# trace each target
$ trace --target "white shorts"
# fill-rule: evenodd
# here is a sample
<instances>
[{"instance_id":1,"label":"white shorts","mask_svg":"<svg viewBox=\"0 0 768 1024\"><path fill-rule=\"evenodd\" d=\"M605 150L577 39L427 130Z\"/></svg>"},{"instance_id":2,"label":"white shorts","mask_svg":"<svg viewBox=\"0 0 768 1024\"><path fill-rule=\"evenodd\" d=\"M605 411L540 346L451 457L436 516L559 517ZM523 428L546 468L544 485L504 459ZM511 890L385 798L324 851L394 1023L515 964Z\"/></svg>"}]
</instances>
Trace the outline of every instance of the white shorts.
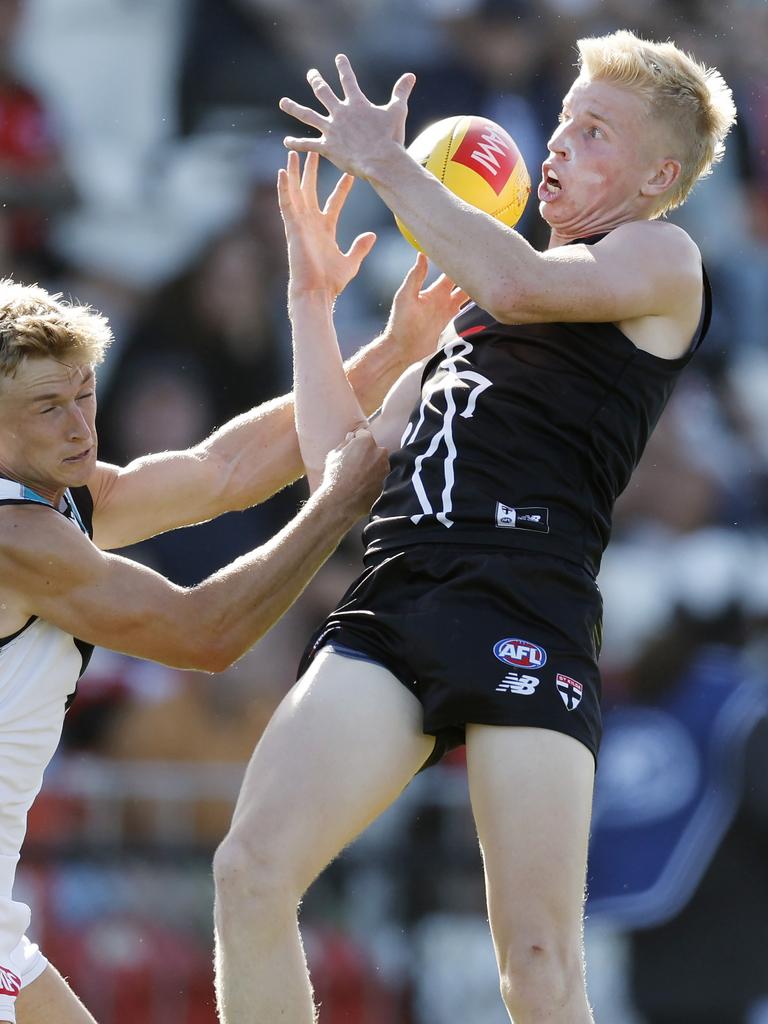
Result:
<instances>
[{"instance_id":1,"label":"white shorts","mask_svg":"<svg viewBox=\"0 0 768 1024\"><path fill-rule=\"evenodd\" d=\"M0 964L0 1021L16 1022L15 1007L16 997L19 991L37 979L44 971L49 963L37 945L24 936L11 954L6 957L6 962Z\"/></svg>"}]
</instances>

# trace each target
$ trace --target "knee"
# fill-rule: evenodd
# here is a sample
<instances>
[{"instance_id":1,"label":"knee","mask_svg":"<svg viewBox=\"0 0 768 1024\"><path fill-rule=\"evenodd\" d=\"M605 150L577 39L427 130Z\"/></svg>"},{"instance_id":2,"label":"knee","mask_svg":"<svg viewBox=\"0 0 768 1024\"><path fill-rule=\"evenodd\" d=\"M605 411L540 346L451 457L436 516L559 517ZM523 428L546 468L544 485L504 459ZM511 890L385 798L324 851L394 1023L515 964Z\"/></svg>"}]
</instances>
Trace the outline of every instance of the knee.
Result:
<instances>
[{"instance_id":1,"label":"knee","mask_svg":"<svg viewBox=\"0 0 768 1024\"><path fill-rule=\"evenodd\" d=\"M502 998L511 1016L522 1024L544 1021L566 1019L562 1015L571 1007L579 1005L585 1000L583 956L580 941L575 943L568 942L557 936L531 933L507 945L499 952L500 981Z\"/></svg>"},{"instance_id":2,"label":"knee","mask_svg":"<svg viewBox=\"0 0 768 1024\"><path fill-rule=\"evenodd\" d=\"M262 843L256 843L247 835L233 831L228 834L216 850L213 860L213 872L217 904L226 913L251 912L255 909L280 902L291 896L291 889L280 860L271 850L267 839Z\"/></svg>"}]
</instances>

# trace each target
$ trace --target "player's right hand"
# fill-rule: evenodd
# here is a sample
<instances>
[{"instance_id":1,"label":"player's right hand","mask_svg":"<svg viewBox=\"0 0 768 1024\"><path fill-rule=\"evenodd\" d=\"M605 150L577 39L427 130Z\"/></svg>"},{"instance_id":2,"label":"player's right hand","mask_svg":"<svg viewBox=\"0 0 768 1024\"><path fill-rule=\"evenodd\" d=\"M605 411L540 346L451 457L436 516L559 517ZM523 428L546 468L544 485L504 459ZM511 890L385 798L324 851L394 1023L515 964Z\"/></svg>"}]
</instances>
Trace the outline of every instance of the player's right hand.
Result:
<instances>
[{"instance_id":1,"label":"player's right hand","mask_svg":"<svg viewBox=\"0 0 768 1024\"><path fill-rule=\"evenodd\" d=\"M324 491L348 514L356 520L367 514L381 491L383 482L390 469L386 450L378 446L368 428L360 428L352 433L348 434L344 444L328 453L320 490Z\"/></svg>"}]
</instances>

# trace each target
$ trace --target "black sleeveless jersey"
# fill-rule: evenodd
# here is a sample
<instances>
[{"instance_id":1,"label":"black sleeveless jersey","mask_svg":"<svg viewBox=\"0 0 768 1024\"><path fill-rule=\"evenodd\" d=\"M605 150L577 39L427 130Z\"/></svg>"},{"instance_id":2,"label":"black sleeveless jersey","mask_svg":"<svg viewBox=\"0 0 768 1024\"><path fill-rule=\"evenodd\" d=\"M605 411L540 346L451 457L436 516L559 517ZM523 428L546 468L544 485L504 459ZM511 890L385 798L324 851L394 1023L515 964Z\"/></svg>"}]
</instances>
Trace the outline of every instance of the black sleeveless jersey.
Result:
<instances>
[{"instance_id":1,"label":"black sleeveless jersey","mask_svg":"<svg viewBox=\"0 0 768 1024\"><path fill-rule=\"evenodd\" d=\"M366 557L420 543L454 543L511 547L543 552L577 562L596 576L610 535L614 502L626 486L680 374L703 339L709 325L711 298L705 273L702 319L687 355L666 360L638 348L612 323L503 324L472 303L454 319L455 334L425 366L420 401L411 416L399 450L391 455L391 469L364 532Z\"/></svg>"}]
</instances>

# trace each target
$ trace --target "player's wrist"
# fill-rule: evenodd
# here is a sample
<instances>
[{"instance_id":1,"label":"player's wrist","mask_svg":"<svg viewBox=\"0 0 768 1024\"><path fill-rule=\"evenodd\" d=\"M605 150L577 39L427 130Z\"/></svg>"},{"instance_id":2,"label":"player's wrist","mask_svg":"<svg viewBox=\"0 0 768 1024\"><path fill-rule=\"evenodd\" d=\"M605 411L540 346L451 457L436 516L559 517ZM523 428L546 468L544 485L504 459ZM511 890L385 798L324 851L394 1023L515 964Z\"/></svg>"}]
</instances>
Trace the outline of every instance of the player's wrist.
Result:
<instances>
[{"instance_id":1,"label":"player's wrist","mask_svg":"<svg viewBox=\"0 0 768 1024\"><path fill-rule=\"evenodd\" d=\"M361 517L361 513L358 508L359 500L354 489L350 489L346 481L337 476L331 477L324 476L313 493L310 501L313 505L321 532L340 537L344 536Z\"/></svg>"},{"instance_id":2,"label":"player's wrist","mask_svg":"<svg viewBox=\"0 0 768 1024\"><path fill-rule=\"evenodd\" d=\"M360 170L358 175L368 181L372 186L391 187L397 182L404 166L414 161L408 154L404 146L393 139L382 140L376 149L368 153L360 163Z\"/></svg>"},{"instance_id":3,"label":"player's wrist","mask_svg":"<svg viewBox=\"0 0 768 1024\"><path fill-rule=\"evenodd\" d=\"M288 303L289 313L292 319L304 315L326 314L331 311L337 296L336 290L326 285L303 286L290 284L288 291Z\"/></svg>"}]
</instances>

